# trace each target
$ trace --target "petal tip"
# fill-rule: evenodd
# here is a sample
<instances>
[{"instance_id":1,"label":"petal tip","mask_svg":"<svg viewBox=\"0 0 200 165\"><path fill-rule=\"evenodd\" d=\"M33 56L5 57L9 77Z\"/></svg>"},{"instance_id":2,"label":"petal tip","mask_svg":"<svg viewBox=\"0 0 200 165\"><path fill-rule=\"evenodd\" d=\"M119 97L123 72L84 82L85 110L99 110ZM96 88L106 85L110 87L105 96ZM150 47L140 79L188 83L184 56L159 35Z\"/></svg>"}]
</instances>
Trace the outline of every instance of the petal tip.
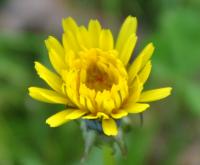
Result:
<instances>
[{"instance_id":1,"label":"petal tip","mask_svg":"<svg viewBox=\"0 0 200 165\"><path fill-rule=\"evenodd\" d=\"M168 90L169 95L171 95L172 91L173 88L171 87L166 87L167 92Z\"/></svg>"},{"instance_id":2,"label":"petal tip","mask_svg":"<svg viewBox=\"0 0 200 165\"><path fill-rule=\"evenodd\" d=\"M32 93L35 87L30 87L28 88L29 94L29 96L31 92Z\"/></svg>"},{"instance_id":3,"label":"petal tip","mask_svg":"<svg viewBox=\"0 0 200 165\"><path fill-rule=\"evenodd\" d=\"M137 21L137 18L135 17L136 16L128 15L126 19L130 19L131 21L135 20L133 21Z\"/></svg>"},{"instance_id":4,"label":"petal tip","mask_svg":"<svg viewBox=\"0 0 200 165\"><path fill-rule=\"evenodd\" d=\"M150 107L150 105L149 104L145 104L145 107L146 109Z\"/></svg>"},{"instance_id":5,"label":"petal tip","mask_svg":"<svg viewBox=\"0 0 200 165\"><path fill-rule=\"evenodd\" d=\"M36 61L34 62L35 66L34 66L37 72L38 72L39 68L41 65L39 62Z\"/></svg>"},{"instance_id":6,"label":"petal tip","mask_svg":"<svg viewBox=\"0 0 200 165\"><path fill-rule=\"evenodd\" d=\"M45 123L50 127L52 127L52 128L56 126L52 123L52 122L50 118L46 119Z\"/></svg>"},{"instance_id":7,"label":"petal tip","mask_svg":"<svg viewBox=\"0 0 200 165\"><path fill-rule=\"evenodd\" d=\"M115 121L116 120L114 120L111 118L107 119L103 119L102 122L102 126L104 134L108 136L116 136L118 134L118 130L117 125Z\"/></svg>"}]
</instances>

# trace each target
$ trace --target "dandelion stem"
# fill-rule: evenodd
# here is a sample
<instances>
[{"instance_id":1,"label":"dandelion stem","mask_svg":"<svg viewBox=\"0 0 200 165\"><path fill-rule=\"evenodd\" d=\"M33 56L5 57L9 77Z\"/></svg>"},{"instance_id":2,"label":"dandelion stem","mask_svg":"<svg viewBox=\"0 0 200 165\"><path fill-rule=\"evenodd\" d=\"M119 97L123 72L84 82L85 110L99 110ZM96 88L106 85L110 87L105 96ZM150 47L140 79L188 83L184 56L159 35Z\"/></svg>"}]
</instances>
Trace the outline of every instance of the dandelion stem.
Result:
<instances>
[{"instance_id":1,"label":"dandelion stem","mask_svg":"<svg viewBox=\"0 0 200 165\"><path fill-rule=\"evenodd\" d=\"M113 153L112 152L112 148L108 146L103 146L103 157L104 165L113 165L117 164L115 163L115 159Z\"/></svg>"}]
</instances>

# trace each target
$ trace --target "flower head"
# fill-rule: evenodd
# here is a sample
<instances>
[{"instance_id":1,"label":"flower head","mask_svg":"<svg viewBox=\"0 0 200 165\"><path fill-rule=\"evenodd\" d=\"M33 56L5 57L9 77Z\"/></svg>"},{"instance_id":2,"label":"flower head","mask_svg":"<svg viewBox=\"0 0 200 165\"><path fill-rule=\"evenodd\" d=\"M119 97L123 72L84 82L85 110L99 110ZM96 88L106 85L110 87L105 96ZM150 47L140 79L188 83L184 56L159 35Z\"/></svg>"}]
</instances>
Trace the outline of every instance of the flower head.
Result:
<instances>
[{"instance_id":1,"label":"flower head","mask_svg":"<svg viewBox=\"0 0 200 165\"><path fill-rule=\"evenodd\" d=\"M98 121L102 126L103 134L110 136L116 136L118 132L117 120L125 117L130 114L140 113L146 110L149 106L148 102L162 99L170 95L171 87L149 90L143 92L143 87L149 76L151 69L151 59L154 49L153 43L149 43L141 52L131 65L129 62L137 40L136 32L137 24L136 17L128 16L122 25L116 41L114 41L112 33L109 29L103 29L97 20L90 20L87 28L83 26L78 26L74 20L70 17L63 20L63 25L64 31L61 44L58 40L51 36L45 41L51 63L57 73L54 73L38 62L35 62L35 68L38 74L49 86L52 90L35 87L29 87L29 93L32 98L49 103L62 104L66 105L66 109L59 112L48 118L45 122L52 127L57 127L69 121L81 118L84 119Z\"/></svg>"}]
</instances>

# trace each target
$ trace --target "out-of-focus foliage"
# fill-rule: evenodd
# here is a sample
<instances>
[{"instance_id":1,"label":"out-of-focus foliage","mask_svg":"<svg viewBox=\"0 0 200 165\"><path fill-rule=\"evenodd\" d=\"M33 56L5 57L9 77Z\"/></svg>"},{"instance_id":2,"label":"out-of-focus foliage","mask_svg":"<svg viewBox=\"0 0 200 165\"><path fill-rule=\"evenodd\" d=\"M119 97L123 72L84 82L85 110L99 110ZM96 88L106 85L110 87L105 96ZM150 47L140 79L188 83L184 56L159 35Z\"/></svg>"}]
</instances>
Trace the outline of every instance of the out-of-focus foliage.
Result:
<instances>
[{"instance_id":1,"label":"out-of-focus foliage","mask_svg":"<svg viewBox=\"0 0 200 165\"><path fill-rule=\"evenodd\" d=\"M154 72L161 75L163 71L167 73L163 76L167 77L174 82L175 87L177 95L179 93L184 101L185 106L195 115L200 115L200 105L198 99L200 97L199 74L200 67L199 63L200 57L200 49L199 45L200 41L200 34L199 30L200 28L200 24L197 23L200 15L200 11L196 10L192 8L177 8L176 11L170 10L164 13L160 18L159 26L159 30L155 36L154 34L155 42L158 48L154 56L158 56L155 59L155 63L157 63L157 68L161 69Z\"/></svg>"},{"instance_id":2,"label":"out-of-focus foliage","mask_svg":"<svg viewBox=\"0 0 200 165\"><path fill-rule=\"evenodd\" d=\"M94 18L94 14L102 20L107 20L112 19L113 27L111 27L115 32L123 17L131 14L137 16L139 21L139 41L136 51L137 53L148 41L153 41L156 47L153 59L153 68L152 75L146 88L149 88L165 84L174 87L173 95L164 101L153 104L153 108L144 113L144 126L140 128L139 123L138 116L133 117L134 124L130 132L125 135L125 140L129 151L127 157L123 159L118 149L113 161L109 155L110 149L94 147L85 164L123 164L135 164L139 165L148 164L200 164L199 154L200 152L200 131L199 127L200 121L200 104L199 100L200 96L200 67L199 63L200 59L200 2L197 0L185 0L181 1L177 0L162 1L126 0L75 0L61 1L57 3L70 7L74 11L65 15L76 15L80 20L84 18L85 13L90 17ZM49 31L45 31L46 28L38 29L33 29L25 26L19 31L13 27L9 27L9 31L0 27L0 137L0 164L12 165L17 164L31 165L56 164L78 164L83 152L84 146L83 139L78 125L75 121L58 128L52 129L45 125L45 119L56 111L63 109L64 107L56 106L52 106L32 100L28 95L27 88L32 85L45 85L37 78L34 68L33 61L38 60L43 61L43 63L48 64L47 52L44 47L44 40L49 35ZM4 0L0 2L0 9L5 9L0 11L0 26L4 21L10 17L2 18L3 12L10 9L5 6L9 1ZM58 35L59 30L52 33ZM24 0L18 0L19 3ZM38 9L40 5L38 2Z\"/></svg>"}]
</instances>

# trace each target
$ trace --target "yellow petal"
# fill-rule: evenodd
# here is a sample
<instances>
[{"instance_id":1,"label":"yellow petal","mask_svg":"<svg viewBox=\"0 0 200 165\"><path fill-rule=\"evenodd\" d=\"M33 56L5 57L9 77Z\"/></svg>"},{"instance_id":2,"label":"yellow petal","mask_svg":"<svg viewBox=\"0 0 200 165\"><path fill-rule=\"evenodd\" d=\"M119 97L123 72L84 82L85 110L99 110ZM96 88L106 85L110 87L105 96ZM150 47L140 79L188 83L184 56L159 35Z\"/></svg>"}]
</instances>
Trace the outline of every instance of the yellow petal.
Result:
<instances>
[{"instance_id":1,"label":"yellow petal","mask_svg":"<svg viewBox=\"0 0 200 165\"><path fill-rule=\"evenodd\" d=\"M113 84L111 91L111 95L115 103L116 108L119 108L121 104L120 91L119 87L115 84Z\"/></svg>"},{"instance_id":2,"label":"yellow petal","mask_svg":"<svg viewBox=\"0 0 200 165\"><path fill-rule=\"evenodd\" d=\"M107 119L109 119L109 117L106 113L102 112L98 112L97 114L98 118Z\"/></svg>"},{"instance_id":3,"label":"yellow petal","mask_svg":"<svg viewBox=\"0 0 200 165\"><path fill-rule=\"evenodd\" d=\"M67 17L69 18L66 18L62 20L62 24L64 31L71 31L75 33L77 31L78 27L75 21L72 17Z\"/></svg>"},{"instance_id":4,"label":"yellow petal","mask_svg":"<svg viewBox=\"0 0 200 165\"><path fill-rule=\"evenodd\" d=\"M106 51L107 50L112 50L113 48L113 42L114 44L112 33L110 30L102 30L100 35L99 42L99 47L104 50Z\"/></svg>"},{"instance_id":5,"label":"yellow petal","mask_svg":"<svg viewBox=\"0 0 200 165\"><path fill-rule=\"evenodd\" d=\"M99 91L98 91L95 98L95 101L97 105L100 109L102 108L103 98L105 97L102 97L103 93Z\"/></svg>"},{"instance_id":6,"label":"yellow petal","mask_svg":"<svg viewBox=\"0 0 200 165\"><path fill-rule=\"evenodd\" d=\"M136 34L137 24L137 19L135 17L129 16L125 19L125 20L121 27L118 37L117 36L116 48L120 53L122 49L124 44L128 39L131 35Z\"/></svg>"},{"instance_id":7,"label":"yellow petal","mask_svg":"<svg viewBox=\"0 0 200 165\"><path fill-rule=\"evenodd\" d=\"M94 114L96 113L93 113L86 115L81 118L85 119L98 119L96 118L103 119L109 119L109 116L106 114L102 112L97 112L99 113Z\"/></svg>"},{"instance_id":8,"label":"yellow petal","mask_svg":"<svg viewBox=\"0 0 200 165\"><path fill-rule=\"evenodd\" d=\"M63 70L62 72L62 76L64 77L62 77L66 84L65 92L72 102L78 106L79 106L79 103L78 98L79 100L78 88L77 90L79 81L78 78L78 74L79 70L72 70L72 69L68 71L67 70Z\"/></svg>"},{"instance_id":9,"label":"yellow petal","mask_svg":"<svg viewBox=\"0 0 200 165\"><path fill-rule=\"evenodd\" d=\"M116 136L118 133L117 125L115 121L111 118L107 119L103 119L102 121L102 125L103 131L107 136Z\"/></svg>"},{"instance_id":10,"label":"yellow petal","mask_svg":"<svg viewBox=\"0 0 200 165\"><path fill-rule=\"evenodd\" d=\"M149 104L134 103L129 103L123 107L123 110L128 112L129 113L140 113L146 110L149 106Z\"/></svg>"},{"instance_id":11,"label":"yellow petal","mask_svg":"<svg viewBox=\"0 0 200 165\"><path fill-rule=\"evenodd\" d=\"M99 22L97 21L99 20L90 20L88 27L88 31L89 33L92 46L93 47L99 47L99 41L98 43L100 35L101 31L101 26Z\"/></svg>"},{"instance_id":12,"label":"yellow petal","mask_svg":"<svg viewBox=\"0 0 200 165\"><path fill-rule=\"evenodd\" d=\"M123 80L119 80L121 81L120 84L120 88L119 95L120 93L121 102L122 102L127 98L128 94L129 90L128 92L128 87L127 82L122 79Z\"/></svg>"},{"instance_id":13,"label":"yellow petal","mask_svg":"<svg viewBox=\"0 0 200 165\"><path fill-rule=\"evenodd\" d=\"M88 114L90 115L86 115L81 118L86 119L87 119L91 120L99 118L98 117L98 116L94 114Z\"/></svg>"},{"instance_id":14,"label":"yellow petal","mask_svg":"<svg viewBox=\"0 0 200 165\"><path fill-rule=\"evenodd\" d=\"M129 80L128 78L129 84L130 85L131 85L133 81L136 77L136 76L140 70L142 62L142 58L143 60L142 56L139 56L139 58L138 56L130 66L128 69L128 74L129 78L128 76Z\"/></svg>"},{"instance_id":15,"label":"yellow petal","mask_svg":"<svg viewBox=\"0 0 200 165\"><path fill-rule=\"evenodd\" d=\"M64 50L62 46L58 40L52 36L49 36L48 39L45 40L45 44L48 50L49 51L53 49L60 57L60 58L64 59Z\"/></svg>"},{"instance_id":16,"label":"yellow petal","mask_svg":"<svg viewBox=\"0 0 200 165\"><path fill-rule=\"evenodd\" d=\"M67 104L68 102L67 98L64 96L58 93L51 90L46 89L42 88L34 87L30 87L29 90L29 95L33 98L37 100L49 103L62 104Z\"/></svg>"},{"instance_id":17,"label":"yellow petal","mask_svg":"<svg viewBox=\"0 0 200 165\"><path fill-rule=\"evenodd\" d=\"M65 62L67 69L70 69L72 66L74 62L75 56L75 55L74 51L70 50L68 51L66 51L65 56Z\"/></svg>"},{"instance_id":18,"label":"yellow petal","mask_svg":"<svg viewBox=\"0 0 200 165\"><path fill-rule=\"evenodd\" d=\"M154 51L154 45L151 43L149 43L142 51L139 55L138 57L142 56L142 62L140 68L141 69L144 67L151 57Z\"/></svg>"},{"instance_id":19,"label":"yellow petal","mask_svg":"<svg viewBox=\"0 0 200 165\"><path fill-rule=\"evenodd\" d=\"M95 112L96 110L92 103L92 100L88 98L86 98L86 105L87 109L91 111L91 112Z\"/></svg>"},{"instance_id":20,"label":"yellow petal","mask_svg":"<svg viewBox=\"0 0 200 165\"><path fill-rule=\"evenodd\" d=\"M77 39L76 39L74 34L70 31L69 30L67 31L63 34L62 40L63 44L65 50L68 51L72 50L76 52L80 49Z\"/></svg>"},{"instance_id":21,"label":"yellow petal","mask_svg":"<svg viewBox=\"0 0 200 165\"><path fill-rule=\"evenodd\" d=\"M171 93L172 88L170 87L164 87L166 88L162 88L151 90L146 91L142 93L140 97L139 102L150 102L162 99L170 95Z\"/></svg>"},{"instance_id":22,"label":"yellow petal","mask_svg":"<svg viewBox=\"0 0 200 165\"><path fill-rule=\"evenodd\" d=\"M131 65L128 69L129 81L128 79L129 83L130 84L131 84L140 70L143 69L143 68L149 60L151 57L153 53L154 49L154 47L152 43L149 43L141 52Z\"/></svg>"},{"instance_id":23,"label":"yellow petal","mask_svg":"<svg viewBox=\"0 0 200 165\"><path fill-rule=\"evenodd\" d=\"M115 107L115 105L114 100L110 98L111 99L104 99L103 102L103 109L104 109L106 113L110 113Z\"/></svg>"},{"instance_id":24,"label":"yellow petal","mask_svg":"<svg viewBox=\"0 0 200 165\"><path fill-rule=\"evenodd\" d=\"M54 49L51 49L49 52L49 57L52 65L57 72L57 73L61 74L62 70L65 69L67 68L65 67L67 67L65 63L65 59L60 56Z\"/></svg>"},{"instance_id":25,"label":"yellow petal","mask_svg":"<svg viewBox=\"0 0 200 165\"><path fill-rule=\"evenodd\" d=\"M87 78L87 72L85 68L81 68L80 73L80 82L85 83Z\"/></svg>"},{"instance_id":26,"label":"yellow petal","mask_svg":"<svg viewBox=\"0 0 200 165\"><path fill-rule=\"evenodd\" d=\"M71 111L66 110L62 110L64 111L61 111L49 117L46 121L47 125L48 123L50 127L57 127L63 124L68 121L70 121L64 117L66 117L66 115Z\"/></svg>"},{"instance_id":27,"label":"yellow petal","mask_svg":"<svg viewBox=\"0 0 200 165\"><path fill-rule=\"evenodd\" d=\"M150 74L152 66L150 60L144 67L141 71L138 76L141 83L144 84L147 80Z\"/></svg>"},{"instance_id":28,"label":"yellow petal","mask_svg":"<svg viewBox=\"0 0 200 165\"><path fill-rule=\"evenodd\" d=\"M79 43L80 47L85 48L91 48L92 43L91 42L91 38L87 36L89 36L89 32L87 30L84 26L80 26L82 27L79 27L79 29L76 35L78 43Z\"/></svg>"},{"instance_id":29,"label":"yellow petal","mask_svg":"<svg viewBox=\"0 0 200 165\"><path fill-rule=\"evenodd\" d=\"M133 52L135 46L137 41L137 36L134 34L132 35L127 39L123 45L122 50L121 48L121 52L119 52L119 57L121 61L122 61L125 66L127 65Z\"/></svg>"},{"instance_id":30,"label":"yellow petal","mask_svg":"<svg viewBox=\"0 0 200 165\"><path fill-rule=\"evenodd\" d=\"M90 112L95 112L95 109L91 101L92 100L87 97L83 95L80 95L80 104L83 108L87 108Z\"/></svg>"},{"instance_id":31,"label":"yellow petal","mask_svg":"<svg viewBox=\"0 0 200 165\"><path fill-rule=\"evenodd\" d=\"M140 97L140 95L143 89L143 84L140 82L138 77L137 76L133 83L131 87L130 85L129 93L129 97L127 101L133 103L137 102Z\"/></svg>"},{"instance_id":32,"label":"yellow petal","mask_svg":"<svg viewBox=\"0 0 200 165\"><path fill-rule=\"evenodd\" d=\"M81 83L80 82L79 94L80 100L80 104L84 107L85 107L92 112L95 112L96 111L95 106L95 101L94 101L96 93L95 90L92 90L87 87L86 86L85 84Z\"/></svg>"},{"instance_id":33,"label":"yellow petal","mask_svg":"<svg viewBox=\"0 0 200 165\"><path fill-rule=\"evenodd\" d=\"M111 116L115 119L119 119L128 115L128 113L126 111L122 110L117 110L116 112L112 113L111 112Z\"/></svg>"},{"instance_id":34,"label":"yellow petal","mask_svg":"<svg viewBox=\"0 0 200 165\"><path fill-rule=\"evenodd\" d=\"M37 72L40 77L41 78L53 89L56 91L61 93L62 79L59 77L54 73L49 70L44 66L38 62L35 62L35 68Z\"/></svg>"},{"instance_id":35,"label":"yellow petal","mask_svg":"<svg viewBox=\"0 0 200 165\"><path fill-rule=\"evenodd\" d=\"M66 119L72 120L80 118L82 116L88 112L83 110L77 109L71 109L69 110L70 112L65 116L65 120Z\"/></svg>"}]
</instances>

